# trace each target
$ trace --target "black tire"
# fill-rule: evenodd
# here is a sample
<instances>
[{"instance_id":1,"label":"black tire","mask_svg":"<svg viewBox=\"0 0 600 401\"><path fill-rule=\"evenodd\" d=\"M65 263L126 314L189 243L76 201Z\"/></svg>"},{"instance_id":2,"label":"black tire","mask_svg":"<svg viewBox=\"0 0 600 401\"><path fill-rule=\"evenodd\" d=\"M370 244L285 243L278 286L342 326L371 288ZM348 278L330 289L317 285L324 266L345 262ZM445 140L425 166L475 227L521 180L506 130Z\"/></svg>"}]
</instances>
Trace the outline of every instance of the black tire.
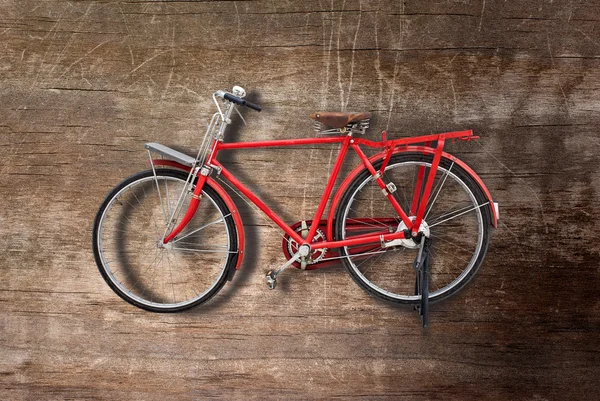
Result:
<instances>
[{"instance_id":1,"label":"black tire","mask_svg":"<svg viewBox=\"0 0 600 401\"><path fill-rule=\"evenodd\" d=\"M214 283L199 297L194 298L189 302L176 306L169 306L153 305L152 301L146 303L138 297L132 293L128 294L117 281L110 269L109 265L103 258L103 253L100 247L103 241L100 237L103 218L108 207L119 199L113 199L128 188L132 188L134 184L147 182L149 177L153 177L153 172L149 170L134 175L126 179L115 187L106 197L102 203L95 217L92 237L94 257L98 268L103 278L112 290L123 299L133 305L146 310L154 312L169 313L182 311L194 307L211 299L224 285L227 280L231 277L237 261L237 228L226 204L216 191L206 183L203 189L203 203L212 200L211 204L221 213L223 225L227 227L227 234L223 237L228 237L228 246L221 252L226 253L224 265ZM178 170L166 169L156 169L156 176L168 183L168 178L185 181L189 174ZM171 284L173 288L173 296L175 296L174 291L173 280ZM169 270L171 270L170 261L169 262ZM199 270L203 266L198 266Z\"/></svg>"},{"instance_id":2,"label":"black tire","mask_svg":"<svg viewBox=\"0 0 600 401\"><path fill-rule=\"evenodd\" d=\"M472 280L483 262L488 248L490 233L491 212L490 205L485 205L474 210L475 218L481 232L475 250L478 254L475 258L475 251L467 266L472 264L467 273L459 280L446 290L442 287L438 292L430 290L429 302L438 302L454 295ZM369 281L359 270L360 265L356 265L350 261L348 248L342 247L340 251L341 260L346 269L357 284L372 295L390 302L415 305L420 304L420 296L409 299L391 295ZM335 214L335 234L337 240L344 240L345 214L352 210L350 207L359 189L365 187L365 182L371 179L371 175L365 168L351 183L343 195ZM488 200L483 191L474 179L462 167L443 157L440 162L440 168L447 170L451 168L451 173L463 182L474 197L478 205L486 204ZM408 165L422 163L431 164L433 156L429 154L425 155L420 153L407 152L393 155L384 174L384 182L388 171L393 166ZM373 164L377 171L382 166L382 159ZM377 186L377 193L384 201L389 203L382 195ZM403 189L398 185L397 199ZM411 284L414 292L414 278ZM408 211L403 204L403 207L408 215ZM407 260L412 263L415 257L411 256L413 260ZM387 248L386 252L391 249L400 247ZM437 224L448 224L444 222ZM440 260L445 258L440 256Z\"/></svg>"}]
</instances>

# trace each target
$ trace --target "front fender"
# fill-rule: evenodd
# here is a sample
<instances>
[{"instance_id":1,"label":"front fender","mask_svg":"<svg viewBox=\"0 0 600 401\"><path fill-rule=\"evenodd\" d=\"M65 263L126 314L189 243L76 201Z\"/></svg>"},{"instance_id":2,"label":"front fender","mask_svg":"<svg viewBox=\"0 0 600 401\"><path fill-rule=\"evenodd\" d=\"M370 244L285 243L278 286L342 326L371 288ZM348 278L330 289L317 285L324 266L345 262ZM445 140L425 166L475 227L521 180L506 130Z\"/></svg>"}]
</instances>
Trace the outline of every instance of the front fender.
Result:
<instances>
[{"instance_id":1,"label":"front fender","mask_svg":"<svg viewBox=\"0 0 600 401\"><path fill-rule=\"evenodd\" d=\"M231 213L235 223L237 235L238 253L237 261L235 267L238 271L243 260L245 243L244 227L238 208L229 195L214 179L208 177L206 183L212 188L213 188L226 204ZM162 159L154 159L153 162L154 165L171 167L183 170L189 172L192 168L172 160Z\"/></svg>"},{"instance_id":2,"label":"front fender","mask_svg":"<svg viewBox=\"0 0 600 401\"><path fill-rule=\"evenodd\" d=\"M334 240L333 229L334 217L340 201L344 193L350 184L365 168L364 164L359 164L345 179L337 190L330 207L327 219L327 237L329 241ZM496 208L489 191L479 176L465 163L449 153L442 152L442 156L453 161L466 171L481 188L485 195L489 201L489 208L492 219L492 226L497 227L498 218ZM408 152L418 152L426 154L435 154L435 149L423 146L409 146L395 150L393 154ZM373 164L380 160L384 159L387 153L386 150L369 157L369 161Z\"/></svg>"}]
</instances>

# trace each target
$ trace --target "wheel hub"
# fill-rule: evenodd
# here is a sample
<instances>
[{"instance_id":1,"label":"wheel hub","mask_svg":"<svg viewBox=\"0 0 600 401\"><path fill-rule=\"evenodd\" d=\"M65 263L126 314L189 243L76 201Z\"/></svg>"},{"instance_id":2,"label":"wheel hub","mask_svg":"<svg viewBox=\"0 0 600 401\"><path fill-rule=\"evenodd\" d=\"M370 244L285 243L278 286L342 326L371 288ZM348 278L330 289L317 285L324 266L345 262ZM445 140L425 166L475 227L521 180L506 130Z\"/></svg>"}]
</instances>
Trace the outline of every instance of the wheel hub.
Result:
<instances>
[{"instance_id":1,"label":"wheel hub","mask_svg":"<svg viewBox=\"0 0 600 401\"><path fill-rule=\"evenodd\" d=\"M172 242L169 242L165 244L162 240L159 240L157 243L157 247L161 249L172 249Z\"/></svg>"},{"instance_id":2,"label":"wheel hub","mask_svg":"<svg viewBox=\"0 0 600 401\"><path fill-rule=\"evenodd\" d=\"M419 246L419 244L415 242L413 238L405 238L400 240L402 246L411 249L417 249ZM423 220L421 223L418 231L427 237L431 236L430 235L430 231L429 227L425 221ZM403 231L407 229L407 227L403 221L401 221L396 231L398 232ZM409 218L413 223L416 219L416 216L410 216Z\"/></svg>"}]
</instances>

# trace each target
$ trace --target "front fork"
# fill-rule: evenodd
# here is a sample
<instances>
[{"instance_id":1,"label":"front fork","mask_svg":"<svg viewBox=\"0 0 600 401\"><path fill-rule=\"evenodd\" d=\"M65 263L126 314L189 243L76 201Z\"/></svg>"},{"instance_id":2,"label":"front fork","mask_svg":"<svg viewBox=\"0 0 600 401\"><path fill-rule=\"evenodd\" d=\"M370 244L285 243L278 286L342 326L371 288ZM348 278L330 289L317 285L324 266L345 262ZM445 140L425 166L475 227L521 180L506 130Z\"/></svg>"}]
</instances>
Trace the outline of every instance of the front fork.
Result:
<instances>
[{"instance_id":1,"label":"front fork","mask_svg":"<svg viewBox=\"0 0 600 401\"><path fill-rule=\"evenodd\" d=\"M208 173L205 175L201 173L198 177L198 180L194 189L191 195L190 203L185 215L176 227L167 235L163 238L163 243L166 244L178 235L186 226L190 222L197 210L199 206L202 195L202 191L203 187L207 180ZM201 170L202 173L207 170ZM169 222L170 227L171 222Z\"/></svg>"},{"instance_id":2,"label":"front fork","mask_svg":"<svg viewBox=\"0 0 600 401\"><path fill-rule=\"evenodd\" d=\"M166 244L177 236L186 226L194 216L199 206L202 195L202 190L211 171L210 166L216 155L219 142L222 140L226 126L231 123L230 117L234 109L234 104L230 102L222 112L219 106L219 111L214 118L220 114L221 121L218 127L218 131L213 137L213 133L217 126L210 122L205 138L212 138L207 156L203 163L202 167L196 167L189 173L199 178L191 195L192 198L185 215L176 227L169 233L168 232L173 222L169 220L162 243ZM196 163L202 155L203 150L201 145L201 149L196 159ZM218 105L214 94L213 98ZM177 216L171 217L176 219Z\"/></svg>"}]
</instances>

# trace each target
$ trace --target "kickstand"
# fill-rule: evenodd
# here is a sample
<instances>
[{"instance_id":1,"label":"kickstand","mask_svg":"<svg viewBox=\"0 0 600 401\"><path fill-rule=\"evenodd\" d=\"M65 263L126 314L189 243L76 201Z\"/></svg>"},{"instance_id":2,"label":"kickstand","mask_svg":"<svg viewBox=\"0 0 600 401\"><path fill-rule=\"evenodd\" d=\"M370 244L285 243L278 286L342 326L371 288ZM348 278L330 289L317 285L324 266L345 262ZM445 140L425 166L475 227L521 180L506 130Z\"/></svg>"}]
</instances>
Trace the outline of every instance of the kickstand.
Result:
<instances>
[{"instance_id":1,"label":"kickstand","mask_svg":"<svg viewBox=\"0 0 600 401\"><path fill-rule=\"evenodd\" d=\"M431 239L422 235L421 238L419 252L413 266L416 272L415 291L415 295L421 295L421 304L415 308L419 310L419 314L424 328L428 327L429 299L429 280L430 258L430 253Z\"/></svg>"}]
</instances>

